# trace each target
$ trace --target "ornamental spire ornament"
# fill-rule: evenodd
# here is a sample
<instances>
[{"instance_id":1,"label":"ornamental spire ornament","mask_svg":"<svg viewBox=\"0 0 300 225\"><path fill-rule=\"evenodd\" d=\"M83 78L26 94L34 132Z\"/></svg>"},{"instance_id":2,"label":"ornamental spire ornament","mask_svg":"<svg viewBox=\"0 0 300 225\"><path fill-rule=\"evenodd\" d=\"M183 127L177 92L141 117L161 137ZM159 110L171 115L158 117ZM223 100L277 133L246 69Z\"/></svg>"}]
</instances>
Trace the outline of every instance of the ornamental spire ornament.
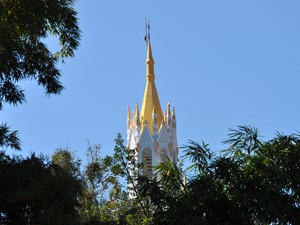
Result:
<instances>
[{"instance_id":1,"label":"ornamental spire ornament","mask_svg":"<svg viewBox=\"0 0 300 225\"><path fill-rule=\"evenodd\" d=\"M150 43L150 25L149 20L148 22L146 18L145 20L145 26L146 32L144 38L147 44Z\"/></svg>"},{"instance_id":2,"label":"ornamental spire ornament","mask_svg":"<svg viewBox=\"0 0 300 225\"><path fill-rule=\"evenodd\" d=\"M155 83L154 62L153 55L152 57L152 52L150 40L150 27L149 23L150 22L146 23L146 34L145 39L147 42L147 47L146 68L146 84L141 110L140 116L145 120L148 122L148 127L151 134L153 134L152 118L153 106L156 113L157 119L157 127L159 128L161 124L163 117L162 111L158 95Z\"/></svg>"}]
</instances>

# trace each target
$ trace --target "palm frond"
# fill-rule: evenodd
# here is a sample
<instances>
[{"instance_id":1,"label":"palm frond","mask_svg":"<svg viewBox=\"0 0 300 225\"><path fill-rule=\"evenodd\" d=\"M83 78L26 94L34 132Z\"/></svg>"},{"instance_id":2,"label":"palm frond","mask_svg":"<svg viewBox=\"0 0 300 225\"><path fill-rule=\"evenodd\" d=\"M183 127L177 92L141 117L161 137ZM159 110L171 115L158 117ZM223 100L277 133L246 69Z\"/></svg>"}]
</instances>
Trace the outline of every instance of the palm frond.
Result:
<instances>
[{"instance_id":1,"label":"palm frond","mask_svg":"<svg viewBox=\"0 0 300 225\"><path fill-rule=\"evenodd\" d=\"M200 144L194 141L190 140L189 139L188 145L186 145L182 147L184 152L185 153L183 157L184 159L188 158L192 163L192 164L188 169L196 170L200 172L200 173L204 173L207 169L213 156L213 154L206 143L202 142L202 144Z\"/></svg>"},{"instance_id":2,"label":"palm frond","mask_svg":"<svg viewBox=\"0 0 300 225\"><path fill-rule=\"evenodd\" d=\"M225 151L233 157L238 157L244 155L249 155L260 147L262 144L260 133L258 129L254 127L252 127L248 125L244 125L242 126L238 126L238 129L229 129L230 133L229 132L229 137L227 140L223 141L223 144L230 144L229 149Z\"/></svg>"}]
</instances>

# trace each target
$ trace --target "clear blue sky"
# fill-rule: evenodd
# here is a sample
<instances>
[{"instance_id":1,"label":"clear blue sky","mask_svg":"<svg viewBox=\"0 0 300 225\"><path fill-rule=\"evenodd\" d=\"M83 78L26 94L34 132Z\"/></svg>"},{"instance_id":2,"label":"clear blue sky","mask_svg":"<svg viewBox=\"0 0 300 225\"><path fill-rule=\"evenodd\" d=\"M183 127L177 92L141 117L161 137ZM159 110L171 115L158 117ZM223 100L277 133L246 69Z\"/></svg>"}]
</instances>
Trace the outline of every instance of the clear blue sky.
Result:
<instances>
[{"instance_id":1,"label":"clear blue sky","mask_svg":"<svg viewBox=\"0 0 300 225\"><path fill-rule=\"evenodd\" d=\"M21 83L27 94L27 103L18 107L6 105L0 113L3 122L8 122L12 129L19 129L24 153L35 152L51 155L56 148L67 146L79 156L84 156L88 138L91 143L103 145L103 155L112 153L117 132L121 132L126 140L126 120L127 106L134 107L136 102L141 105L145 84L145 68L146 46L143 38L145 33L144 22L146 16L150 22L152 50L155 61L156 84L163 110L165 110L168 101L176 107L179 145L185 145L188 139L208 142L213 150L223 149L222 141L227 138L228 128L234 128L238 125L251 125L259 128L266 139L273 137L277 130L288 134L300 129L300 103L300 1L292 0L200 0L176 1L114 0L109 1L87 0L79 0L75 6L79 13L80 25L82 32L81 44L74 57L59 66L63 74L62 81L66 88L61 95L45 98L43 90L33 82ZM55 48L55 43L52 39L48 41L51 48Z\"/></svg>"}]
</instances>

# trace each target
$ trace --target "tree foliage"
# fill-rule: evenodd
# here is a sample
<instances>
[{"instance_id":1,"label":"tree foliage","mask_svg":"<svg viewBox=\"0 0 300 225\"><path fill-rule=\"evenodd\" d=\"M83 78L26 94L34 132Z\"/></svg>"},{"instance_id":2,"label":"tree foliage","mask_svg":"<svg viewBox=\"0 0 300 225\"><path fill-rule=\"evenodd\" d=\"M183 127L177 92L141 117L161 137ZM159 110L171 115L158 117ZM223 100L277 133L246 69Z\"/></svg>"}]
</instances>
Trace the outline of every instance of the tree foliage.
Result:
<instances>
[{"instance_id":1,"label":"tree foliage","mask_svg":"<svg viewBox=\"0 0 300 225\"><path fill-rule=\"evenodd\" d=\"M139 189L142 197L151 202L153 220L153 224L166 224L170 225L191 224L231 224L251 225L266 224L300 224L300 187L299 183L300 177L299 169L300 165L300 139L298 134L287 135L279 134L269 141L262 141L259 137L257 129L247 126L241 126L236 130L232 130L226 143L230 145L225 153L218 157L214 156L206 144L200 144L191 141L188 145L184 147L185 156L191 159L192 165L186 173L190 173L187 185L181 182L183 174L175 163L165 162L157 167L157 176L152 180L143 177L140 183Z\"/></svg>"},{"instance_id":2,"label":"tree foliage","mask_svg":"<svg viewBox=\"0 0 300 225\"><path fill-rule=\"evenodd\" d=\"M46 94L59 94L63 88L59 80L61 74L57 67L58 59L73 56L75 49L79 46L80 31L77 23L76 12L72 6L75 0L37 0L33 1L19 0L1 0L0 3L0 94L0 109L5 101L14 105L21 103L25 100L25 95L23 90L17 85L20 81L29 79L36 80L38 84L44 86ZM58 38L61 49L57 52L52 52L45 43L45 39L50 35Z\"/></svg>"},{"instance_id":3,"label":"tree foliage","mask_svg":"<svg viewBox=\"0 0 300 225\"><path fill-rule=\"evenodd\" d=\"M79 207L79 198L81 194L81 186L79 181L69 174L47 161L45 157L41 156L38 157L33 154L29 157L25 158L15 156L11 157L1 151L0 156L0 224L3 225L54 224L79 224L79 216L76 209Z\"/></svg>"},{"instance_id":4,"label":"tree foliage","mask_svg":"<svg viewBox=\"0 0 300 225\"><path fill-rule=\"evenodd\" d=\"M88 146L86 150L86 159L82 160L77 159L74 154L67 148L63 148L57 149L51 157L52 163L60 167L63 171L80 180L82 191L80 198L80 207L77 208L80 215L82 224L111 224L119 219L119 215L127 203L124 201L120 201L124 195L121 189L119 180L111 171L113 158L110 156L101 157L101 145L93 144L88 142Z\"/></svg>"},{"instance_id":5,"label":"tree foliage","mask_svg":"<svg viewBox=\"0 0 300 225\"><path fill-rule=\"evenodd\" d=\"M3 147L8 147L12 149L19 150L21 150L20 141L18 137L17 131L10 131L10 129L8 125L6 124L1 124L0 127L0 146Z\"/></svg>"},{"instance_id":6,"label":"tree foliage","mask_svg":"<svg viewBox=\"0 0 300 225\"><path fill-rule=\"evenodd\" d=\"M258 129L247 126L241 126L234 130L230 130L229 138L225 143L229 145L226 151L217 156L207 144L190 141L183 147L184 159L189 160L191 165L184 171L182 165L172 162L166 157L164 162L154 168L155 174L152 178L145 176L139 176L141 167L134 162L134 151L127 150L119 133L116 140L115 153L113 156L100 157L101 146L89 144L87 149L88 159L85 167L68 149L59 149L52 157L51 163L41 157L32 156L28 158L10 157L1 152L0 160L0 202L0 224L25 224L53 223L57 224L68 221L88 225L100 224L113 225L117 224L128 225L138 224L143 225L191 225L196 224L213 225L217 224L228 225L235 225L300 224L300 138L298 134L285 135L278 133L273 139L265 141L261 140ZM126 181L125 185L121 185L123 177ZM130 183L128 192L126 183ZM184 178L188 174L187 183Z\"/></svg>"},{"instance_id":7,"label":"tree foliage","mask_svg":"<svg viewBox=\"0 0 300 225\"><path fill-rule=\"evenodd\" d=\"M101 221L101 216L97 210L100 209L109 203L109 199L112 199L113 190L113 186L118 184L118 180L114 177L110 171L110 168L112 163L112 159L110 156L100 157L101 149L101 145L93 145L88 142L88 147L86 151L87 159L87 163L83 171L84 189L83 197L82 201L84 214L85 214L87 221Z\"/></svg>"},{"instance_id":8,"label":"tree foliage","mask_svg":"<svg viewBox=\"0 0 300 225\"><path fill-rule=\"evenodd\" d=\"M25 90L20 86L22 81L27 80L33 80L45 89L45 94L59 94L63 90L63 86L60 81L61 73L57 67L57 63L67 57L72 57L74 54L74 50L78 47L80 38L80 30L78 26L77 12L73 9L74 0L36 0L32 1L22 0L0 0L0 111L5 103L16 105L23 103L26 99L25 94ZM9 130L0 137L0 146L5 147L9 147L20 150L20 144L17 136L17 132L10 132ZM59 50L54 52L47 46L45 40L49 37L57 38L59 45ZM0 135L8 128L3 124L0 128ZM10 138L14 138L13 143Z\"/></svg>"},{"instance_id":9,"label":"tree foliage","mask_svg":"<svg viewBox=\"0 0 300 225\"><path fill-rule=\"evenodd\" d=\"M51 157L51 162L55 165L59 166L62 170L76 178L82 179L81 178L81 173L80 168L82 161L78 159L76 159L72 153L68 148L64 149L63 148L59 148L58 150L57 148Z\"/></svg>"},{"instance_id":10,"label":"tree foliage","mask_svg":"<svg viewBox=\"0 0 300 225\"><path fill-rule=\"evenodd\" d=\"M119 132L115 141L114 155L113 158L112 171L115 176L119 176L125 178L127 185L126 189L128 190L127 198L126 201L130 202L132 209L127 211L130 211L127 216L133 224L141 223L141 221L148 221L151 217L151 208L149 204L150 202L141 196L141 192L139 189L139 171L142 167L142 165L138 165L135 159L135 154L136 154L135 150L132 150L125 147L124 142L120 133ZM135 212L135 216L132 215L132 211Z\"/></svg>"}]
</instances>

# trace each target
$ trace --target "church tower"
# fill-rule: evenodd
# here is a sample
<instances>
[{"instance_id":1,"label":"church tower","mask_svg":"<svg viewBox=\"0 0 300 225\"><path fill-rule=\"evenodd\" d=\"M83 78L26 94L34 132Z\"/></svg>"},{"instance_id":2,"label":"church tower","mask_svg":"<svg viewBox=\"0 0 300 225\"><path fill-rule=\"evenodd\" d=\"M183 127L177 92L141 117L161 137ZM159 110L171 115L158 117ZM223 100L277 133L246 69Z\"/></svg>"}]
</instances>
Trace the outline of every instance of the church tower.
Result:
<instances>
[{"instance_id":1,"label":"church tower","mask_svg":"<svg viewBox=\"0 0 300 225\"><path fill-rule=\"evenodd\" d=\"M170 102L168 103L166 112L163 114L160 103L158 94L155 83L154 64L150 40L149 25L145 26L147 31L145 38L147 45L146 70L146 85L141 109L139 112L139 107L137 103L132 114L128 106L127 123L127 147L132 150L135 150L135 157L138 163L143 163L143 168L141 172L149 177L153 175L152 167L155 166L164 160L166 156L173 162L177 162L178 158L178 149L176 125L175 107L171 110Z\"/></svg>"}]
</instances>

